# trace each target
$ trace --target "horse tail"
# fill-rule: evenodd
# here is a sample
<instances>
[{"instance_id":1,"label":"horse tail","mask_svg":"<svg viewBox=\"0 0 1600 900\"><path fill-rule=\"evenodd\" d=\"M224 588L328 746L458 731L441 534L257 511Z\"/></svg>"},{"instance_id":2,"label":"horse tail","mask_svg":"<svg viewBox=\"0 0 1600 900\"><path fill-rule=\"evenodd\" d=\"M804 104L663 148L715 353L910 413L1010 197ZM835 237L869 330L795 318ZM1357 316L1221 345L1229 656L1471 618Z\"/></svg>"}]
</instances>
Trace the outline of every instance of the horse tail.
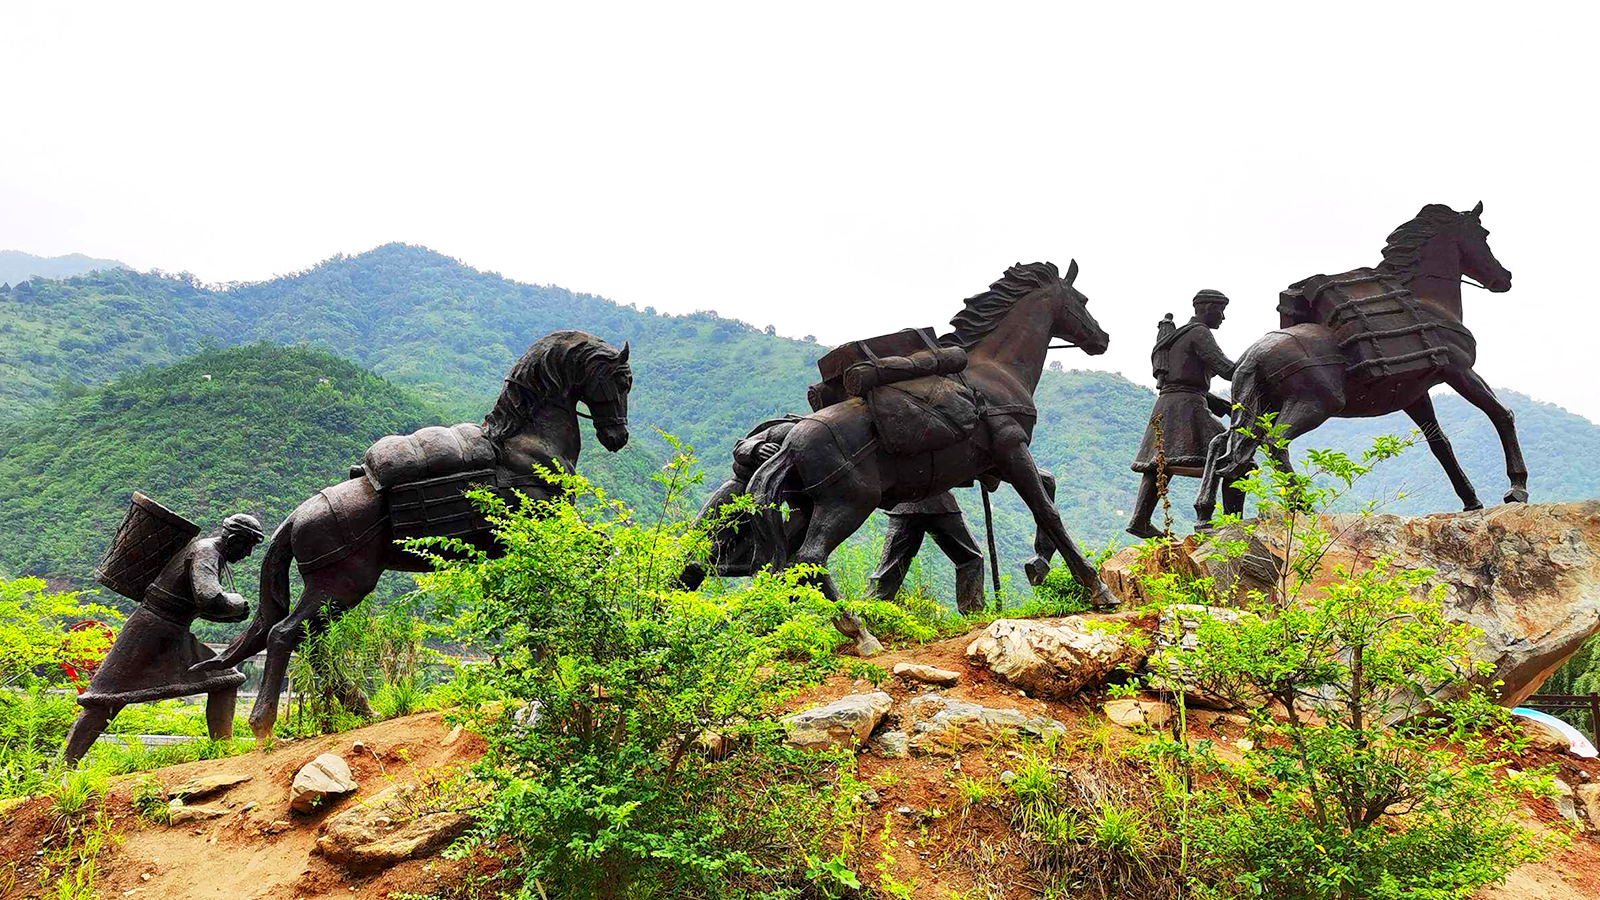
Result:
<instances>
[{"instance_id":1,"label":"horse tail","mask_svg":"<svg viewBox=\"0 0 1600 900\"><path fill-rule=\"evenodd\" d=\"M794 470L796 454L786 443L756 469L749 481L749 491L757 506L754 523L758 538L770 548L772 566L775 571L781 571L789 566L788 541L784 531L783 517L778 505L782 498L783 485Z\"/></svg>"},{"instance_id":2,"label":"horse tail","mask_svg":"<svg viewBox=\"0 0 1600 900\"><path fill-rule=\"evenodd\" d=\"M267 648L271 629L289 614L289 565L293 558L292 537L294 518L292 513L273 533L261 565L260 595L256 613L247 629L235 638L221 655L198 664L193 668L200 670L232 668Z\"/></svg>"}]
</instances>

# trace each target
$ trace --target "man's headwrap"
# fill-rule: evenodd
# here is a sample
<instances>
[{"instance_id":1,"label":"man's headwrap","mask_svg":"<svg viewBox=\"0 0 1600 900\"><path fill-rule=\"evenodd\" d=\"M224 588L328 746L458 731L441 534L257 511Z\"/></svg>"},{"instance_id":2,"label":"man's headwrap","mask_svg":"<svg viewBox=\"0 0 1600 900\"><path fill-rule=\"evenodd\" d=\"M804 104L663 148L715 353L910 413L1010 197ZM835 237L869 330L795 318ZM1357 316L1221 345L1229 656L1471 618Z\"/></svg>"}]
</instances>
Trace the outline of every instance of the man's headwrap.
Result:
<instances>
[{"instance_id":1,"label":"man's headwrap","mask_svg":"<svg viewBox=\"0 0 1600 900\"><path fill-rule=\"evenodd\" d=\"M229 515L224 521L222 527L222 536L242 535L250 537L253 542L260 542L265 536L264 530L258 519L248 514L240 514Z\"/></svg>"},{"instance_id":2,"label":"man's headwrap","mask_svg":"<svg viewBox=\"0 0 1600 900\"><path fill-rule=\"evenodd\" d=\"M1226 306L1230 301L1222 292L1211 289L1202 289L1193 298L1193 305L1197 308L1207 305L1217 305Z\"/></svg>"}]
</instances>

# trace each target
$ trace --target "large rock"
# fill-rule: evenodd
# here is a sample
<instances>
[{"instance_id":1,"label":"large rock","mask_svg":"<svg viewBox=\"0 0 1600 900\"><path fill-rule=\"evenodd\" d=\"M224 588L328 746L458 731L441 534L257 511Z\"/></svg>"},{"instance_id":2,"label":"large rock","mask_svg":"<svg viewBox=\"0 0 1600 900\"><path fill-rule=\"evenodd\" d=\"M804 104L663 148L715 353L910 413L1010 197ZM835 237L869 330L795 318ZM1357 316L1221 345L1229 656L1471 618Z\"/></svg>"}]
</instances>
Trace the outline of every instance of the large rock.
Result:
<instances>
[{"instance_id":1,"label":"large rock","mask_svg":"<svg viewBox=\"0 0 1600 900\"><path fill-rule=\"evenodd\" d=\"M225 792L233 787L251 780L252 775L241 773L219 773L199 776L170 789L168 793L174 797L182 798L187 802L211 797Z\"/></svg>"},{"instance_id":2,"label":"large rock","mask_svg":"<svg viewBox=\"0 0 1600 900\"><path fill-rule=\"evenodd\" d=\"M1161 600L1143 589L1142 578L1146 575L1175 574L1184 579L1212 577L1220 602L1236 602L1251 592L1271 593L1281 578L1282 543L1274 543L1270 531L1258 536L1237 526L1209 534L1192 534L1153 553L1138 545L1123 548L1102 563L1099 573L1102 579L1126 603L1138 605ZM1236 559L1226 559L1217 554L1217 541L1244 541L1245 553Z\"/></svg>"},{"instance_id":3,"label":"large rock","mask_svg":"<svg viewBox=\"0 0 1600 900\"><path fill-rule=\"evenodd\" d=\"M309 813L358 789L358 784L345 761L339 756L325 752L300 769L293 780L290 791L290 805L293 810L303 813Z\"/></svg>"},{"instance_id":4,"label":"large rock","mask_svg":"<svg viewBox=\"0 0 1600 900\"><path fill-rule=\"evenodd\" d=\"M1205 606L1190 604L1174 604L1161 609L1155 636L1158 650L1149 663L1151 671L1150 687L1157 690L1184 693L1186 704L1206 709L1223 710L1260 705L1265 699L1239 684L1205 684L1195 673L1183 671L1177 660L1169 660L1165 667L1157 663L1162 651L1194 651L1200 646L1199 629L1210 619L1232 624L1241 614L1234 608Z\"/></svg>"},{"instance_id":5,"label":"large rock","mask_svg":"<svg viewBox=\"0 0 1600 900\"><path fill-rule=\"evenodd\" d=\"M411 798L411 786L396 786L330 819L316 842L316 850L329 859L354 870L375 870L387 868L404 861L432 855L445 848L471 825L471 817L458 811L417 809Z\"/></svg>"},{"instance_id":6,"label":"large rock","mask_svg":"<svg viewBox=\"0 0 1600 900\"><path fill-rule=\"evenodd\" d=\"M1025 734L1040 738L1050 734L1064 734L1066 730L1062 723L1044 716L1030 716L1017 710L984 706L929 693L913 699L907 705L911 728L909 751L919 754L936 754L951 753L970 746L991 743L1006 735Z\"/></svg>"},{"instance_id":7,"label":"large rock","mask_svg":"<svg viewBox=\"0 0 1600 900\"><path fill-rule=\"evenodd\" d=\"M1090 619L1078 615L1059 620L997 619L965 649L973 664L986 666L1004 681L1044 698L1064 698L1087 686L1098 685L1114 670L1136 671L1148 652L1148 641L1142 631L1132 626L1128 617L1118 616Z\"/></svg>"},{"instance_id":8,"label":"large rock","mask_svg":"<svg viewBox=\"0 0 1600 900\"><path fill-rule=\"evenodd\" d=\"M1153 729L1164 728L1174 717L1174 710L1169 704L1160 701L1125 698L1109 700L1105 703L1104 710L1109 720L1115 724L1127 728L1147 727Z\"/></svg>"},{"instance_id":9,"label":"large rock","mask_svg":"<svg viewBox=\"0 0 1600 900\"><path fill-rule=\"evenodd\" d=\"M1337 566L1360 572L1386 556L1396 568L1428 568L1436 573L1420 591L1442 586L1446 618L1480 628L1485 639L1478 655L1494 668L1488 681L1501 680L1506 688L1500 702L1516 706L1600 628L1600 500L1555 504L1508 504L1485 510L1417 516L1339 514L1321 517L1323 528L1336 537L1308 591L1314 591L1333 578ZM1179 546L1184 559L1158 571L1199 572L1231 587L1235 601L1241 592L1257 591L1270 595L1278 589L1275 573L1282 569L1286 541L1281 523L1259 522L1248 536L1237 528L1187 539ZM1210 540L1246 539L1248 549L1243 559L1235 562L1211 559ZM1125 565L1124 552L1106 563L1114 571Z\"/></svg>"},{"instance_id":10,"label":"large rock","mask_svg":"<svg viewBox=\"0 0 1600 900\"><path fill-rule=\"evenodd\" d=\"M1587 821L1587 830L1591 832L1600 832L1600 783L1591 783L1578 786L1575 791L1577 806L1583 813Z\"/></svg>"},{"instance_id":11,"label":"large rock","mask_svg":"<svg viewBox=\"0 0 1600 900\"><path fill-rule=\"evenodd\" d=\"M853 694L790 716L784 720L790 743L806 749L829 749L837 747L856 748L865 740L883 719L892 705L892 696L880 691L866 694Z\"/></svg>"},{"instance_id":12,"label":"large rock","mask_svg":"<svg viewBox=\"0 0 1600 900\"><path fill-rule=\"evenodd\" d=\"M1324 578L1336 564L1363 570L1379 557L1390 556L1397 567L1434 569L1428 587L1443 586L1446 618L1482 629L1485 642L1478 655L1494 667L1489 679L1504 681L1503 705L1517 705L1600 628L1600 500L1559 504L1509 504L1487 510L1407 517L1389 515L1329 517L1330 532L1341 536L1323 563Z\"/></svg>"},{"instance_id":13,"label":"large rock","mask_svg":"<svg viewBox=\"0 0 1600 900\"><path fill-rule=\"evenodd\" d=\"M943 687L952 687L960 681L960 673L922 664L903 662L895 665L892 672L897 678Z\"/></svg>"}]
</instances>

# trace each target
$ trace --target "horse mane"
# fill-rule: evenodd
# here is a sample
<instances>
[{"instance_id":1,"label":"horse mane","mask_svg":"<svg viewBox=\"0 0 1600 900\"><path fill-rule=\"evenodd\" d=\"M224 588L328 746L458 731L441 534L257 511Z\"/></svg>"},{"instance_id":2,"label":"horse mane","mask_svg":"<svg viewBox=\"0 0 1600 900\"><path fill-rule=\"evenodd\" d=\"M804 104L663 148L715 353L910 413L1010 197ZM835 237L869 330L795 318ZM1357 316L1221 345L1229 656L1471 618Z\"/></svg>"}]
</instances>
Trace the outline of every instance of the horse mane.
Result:
<instances>
[{"instance_id":1,"label":"horse mane","mask_svg":"<svg viewBox=\"0 0 1600 900\"><path fill-rule=\"evenodd\" d=\"M1428 204L1421 209L1417 216L1396 228L1388 237L1382 252L1383 259L1378 268L1383 271L1395 273L1407 273L1417 269L1421 262L1421 252L1424 245L1447 227L1457 222L1466 213L1460 213L1443 204Z\"/></svg>"},{"instance_id":2,"label":"horse mane","mask_svg":"<svg viewBox=\"0 0 1600 900\"><path fill-rule=\"evenodd\" d=\"M507 376L501 393L483 423L485 437L498 444L522 430L533 415L549 400L561 398L573 388L586 382L602 367L615 364L621 352L592 334L574 330L555 331L537 340L513 366Z\"/></svg>"},{"instance_id":3,"label":"horse mane","mask_svg":"<svg viewBox=\"0 0 1600 900\"><path fill-rule=\"evenodd\" d=\"M965 307L950 320L953 331L938 340L941 345L969 349L994 329L1021 298L1037 290L1059 286L1061 278L1056 265L1047 261L1026 264L1018 263L1008 268L1000 279L994 282L987 291L968 298L964 301Z\"/></svg>"}]
</instances>

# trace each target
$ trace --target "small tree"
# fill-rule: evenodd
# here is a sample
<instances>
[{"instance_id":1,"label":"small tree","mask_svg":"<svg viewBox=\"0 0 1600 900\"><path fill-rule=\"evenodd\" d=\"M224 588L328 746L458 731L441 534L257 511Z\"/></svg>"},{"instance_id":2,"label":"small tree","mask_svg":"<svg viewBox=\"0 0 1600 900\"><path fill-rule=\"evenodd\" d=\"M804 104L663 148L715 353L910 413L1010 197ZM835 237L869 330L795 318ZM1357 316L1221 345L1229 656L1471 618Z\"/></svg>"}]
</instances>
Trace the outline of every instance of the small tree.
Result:
<instances>
[{"instance_id":1,"label":"small tree","mask_svg":"<svg viewBox=\"0 0 1600 900\"><path fill-rule=\"evenodd\" d=\"M1222 519L1211 543L1217 556L1237 560L1258 528L1272 528L1282 539L1285 555L1275 589L1236 596L1235 586L1163 575L1144 578L1146 590L1162 604L1235 605L1227 614L1201 615L1190 647L1174 646L1158 654L1154 666L1213 693L1245 702L1274 704L1281 719L1256 710L1244 764L1197 795L1192 845L1233 880L1222 879L1222 894L1348 900L1399 897L1464 898L1542 853L1548 841L1527 831L1518 819L1518 799L1541 787L1541 778L1498 774L1523 743L1506 710L1493 704L1480 682L1491 670L1472 653L1481 636L1474 628L1444 618L1441 589L1426 591L1429 570L1398 570L1382 559L1366 571L1322 573L1325 556L1337 540L1319 514L1345 495L1373 466L1402 452L1411 442L1382 437L1357 462L1338 452L1312 451L1303 475L1267 463L1237 484L1258 503L1258 520ZM1270 416L1258 423L1268 445L1286 456L1287 441Z\"/></svg>"},{"instance_id":2,"label":"small tree","mask_svg":"<svg viewBox=\"0 0 1600 900\"><path fill-rule=\"evenodd\" d=\"M816 665L839 639L830 622L836 607L799 581L804 567L711 594L682 591L675 579L691 555L705 550L706 538L672 515L678 489L694 480L692 461L682 449L658 476L666 495L655 525L638 524L630 510L578 476L546 474L559 491L552 501L509 504L486 492L475 494L507 552L495 559L444 538L413 542L418 549L449 550L419 582L452 620L455 637L495 659L485 670L495 689L521 706L514 714L484 716L489 749L477 771L495 787L476 837L484 844L517 847L513 867L529 897L790 896L809 876L836 870L820 861L828 759L786 747L773 713L794 680L795 668Z\"/></svg>"}]
</instances>

